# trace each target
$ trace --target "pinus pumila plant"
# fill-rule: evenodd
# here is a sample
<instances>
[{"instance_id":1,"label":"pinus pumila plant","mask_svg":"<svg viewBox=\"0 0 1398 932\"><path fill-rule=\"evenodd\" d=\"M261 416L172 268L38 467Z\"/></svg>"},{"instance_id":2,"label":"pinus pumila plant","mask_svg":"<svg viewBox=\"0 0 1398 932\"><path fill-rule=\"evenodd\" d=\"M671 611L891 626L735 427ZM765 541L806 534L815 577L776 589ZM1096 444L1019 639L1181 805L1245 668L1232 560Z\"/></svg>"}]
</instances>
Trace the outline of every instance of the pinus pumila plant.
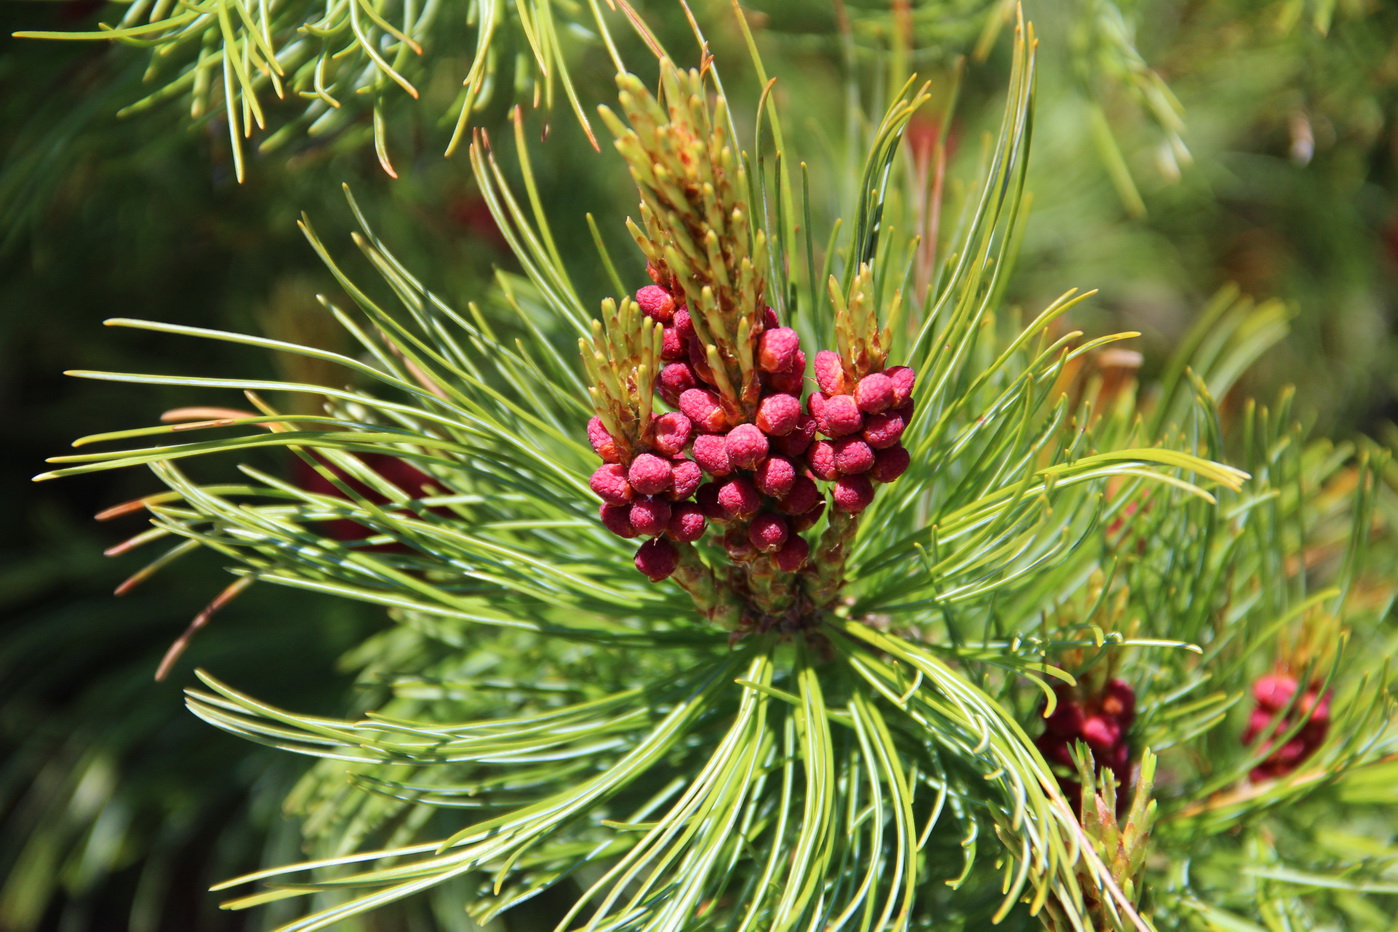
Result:
<instances>
[{"instance_id":1,"label":"pinus pumila plant","mask_svg":"<svg viewBox=\"0 0 1398 932\"><path fill-rule=\"evenodd\" d=\"M138 542L168 544L152 570L204 546L232 561L234 585L279 584L384 605L399 625L363 647L388 672L377 709L343 720L276 709L203 672L190 709L230 733L320 759L294 794L315 858L231 880L226 887L278 878L229 905L311 903L281 929L321 929L417 893L451 891L485 925L536 898L553 897L558 929L1056 928L1278 928L1381 916L1392 887L1386 842L1326 830L1305 812L1391 802L1386 652L1393 581L1369 569L1394 512L1381 453L1303 444L1288 406L1218 409L1240 371L1278 335L1279 310L1219 296L1150 392L1138 390L1123 333L1088 339L1061 326L1076 291L1026 319L1002 302L1022 220L1033 92L1033 31L1019 25L1004 117L942 255L921 249L928 204L905 184L899 139L930 93L910 79L868 134L867 156L842 228L813 228L809 176L770 95L754 100L755 131L741 135L716 62L701 49L690 68L633 20L657 53L658 71L642 79L618 59L619 105L600 116L640 194L625 252L596 240L614 292L595 305L582 297L549 224L582 221L546 208L533 182L522 113L509 159L479 134L470 164L524 274L501 276L492 303L457 309L422 284L360 215L355 242L397 305L356 284L306 220L305 233L355 307L323 302L360 346L355 356L248 335L123 319L114 324L295 354L341 367L347 385L102 373L82 375L242 392L249 409L202 406L168 412L162 425L83 438L139 445L65 457L52 476L145 464L169 487L140 501L153 523ZM322 480L297 484L251 464L226 483L193 479L184 459L267 448L290 451ZM274 390L322 398L324 413L302 414L273 405ZM366 533L331 533L344 520Z\"/></svg>"}]
</instances>

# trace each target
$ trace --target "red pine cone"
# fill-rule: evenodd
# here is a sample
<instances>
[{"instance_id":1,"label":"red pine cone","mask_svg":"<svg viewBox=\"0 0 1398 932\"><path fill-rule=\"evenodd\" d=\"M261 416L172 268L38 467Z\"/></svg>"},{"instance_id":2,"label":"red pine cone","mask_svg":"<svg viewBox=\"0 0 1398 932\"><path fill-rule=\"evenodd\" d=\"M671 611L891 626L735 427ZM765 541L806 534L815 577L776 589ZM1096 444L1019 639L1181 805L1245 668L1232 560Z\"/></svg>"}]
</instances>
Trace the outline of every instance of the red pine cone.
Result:
<instances>
[{"instance_id":1,"label":"red pine cone","mask_svg":"<svg viewBox=\"0 0 1398 932\"><path fill-rule=\"evenodd\" d=\"M887 449L878 450L874 455L874 463L869 475L875 482L886 483L894 481L904 473L910 464L910 453L900 445L896 445Z\"/></svg>"},{"instance_id":2,"label":"red pine cone","mask_svg":"<svg viewBox=\"0 0 1398 932\"><path fill-rule=\"evenodd\" d=\"M774 557L777 566L784 572L793 573L799 571L808 559L810 551L809 543L793 532L787 538L783 545L775 552Z\"/></svg>"},{"instance_id":3,"label":"red pine cone","mask_svg":"<svg viewBox=\"0 0 1398 932\"><path fill-rule=\"evenodd\" d=\"M843 475L850 475L868 472L875 465L875 454L868 444L859 439L847 438L836 441L833 445L835 466Z\"/></svg>"},{"instance_id":4,"label":"red pine cone","mask_svg":"<svg viewBox=\"0 0 1398 932\"><path fill-rule=\"evenodd\" d=\"M767 395L760 402L755 420L757 427L764 433L772 437L785 436L794 430L802 416L801 403L794 395L780 393Z\"/></svg>"},{"instance_id":5,"label":"red pine cone","mask_svg":"<svg viewBox=\"0 0 1398 932\"><path fill-rule=\"evenodd\" d=\"M650 537L658 536L664 533L669 525L672 511L670 501L657 495L639 499L632 504L629 517L630 523L639 534Z\"/></svg>"},{"instance_id":6,"label":"red pine cone","mask_svg":"<svg viewBox=\"0 0 1398 932\"><path fill-rule=\"evenodd\" d=\"M725 480L718 488L718 502L727 518L731 518L748 516L756 512L761 504L761 497L751 480L743 475Z\"/></svg>"},{"instance_id":7,"label":"red pine cone","mask_svg":"<svg viewBox=\"0 0 1398 932\"><path fill-rule=\"evenodd\" d=\"M895 366L885 370L884 374L891 380L893 389L893 397L892 406L898 408L908 403L911 399L916 380L916 372L907 366Z\"/></svg>"},{"instance_id":8,"label":"red pine cone","mask_svg":"<svg viewBox=\"0 0 1398 932\"><path fill-rule=\"evenodd\" d=\"M819 431L830 438L839 438L860 432L864 426L862 413L860 412L853 396L844 394L830 396L816 415Z\"/></svg>"},{"instance_id":9,"label":"red pine cone","mask_svg":"<svg viewBox=\"0 0 1398 932\"><path fill-rule=\"evenodd\" d=\"M870 415L865 418L862 436L874 449L886 449L899 442L904 432L906 424L905 420L897 414L890 412Z\"/></svg>"},{"instance_id":10,"label":"red pine cone","mask_svg":"<svg viewBox=\"0 0 1398 932\"><path fill-rule=\"evenodd\" d=\"M684 391L680 396L680 409L693 423L698 430L705 433L720 433L727 427L727 420L717 395L709 389L694 388Z\"/></svg>"},{"instance_id":11,"label":"red pine cone","mask_svg":"<svg viewBox=\"0 0 1398 932\"><path fill-rule=\"evenodd\" d=\"M706 472L715 477L729 476L733 468L727 451L726 436L719 434L703 434L694 438L692 445L692 452L695 462Z\"/></svg>"},{"instance_id":12,"label":"red pine cone","mask_svg":"<svg viewBox=\"0 0 1398 932\"><path fill-rule=\"evenodd\" d=\"M812 479L806 476L796 476L791 488L778 504L779 509L784 513L790 515L801 514L817 506L823 499L818 487Z\"/></svg>"},{"instance_id":13,"label":"red pine cone","mask_svg":"<svg viewBox=\"0 0 1398 932\"><path fill-rule=\"evenodd\" d=\"M587 432L590 444L599 457L606 463L619 463L621 459L621 453L612 437L603 424L600 418L595 416L588 421Z\"/></svg>"},{"instance_id":14,"label":"red pine cone","mask_svg":"<svg viewBox=\"0 0 1398 932\"><path fill-rule=\"evenodd\" d=\"M774 439L774 445L778 452L789 457L798 457L805 453L814 439L817 429L817 422L813 416L806 414L801 414L790 432Z\"/></svg>"},{"instance_id":15,"label":"red pine cone","mask_svg":"<svg viewBox=\"0 0 1398 932\"><path fill-rule=\"evenodd\" d=\"M600 517L603 524L608 530L620 537L627 539L635 538L639 533L631 523L630 518L631 506L603 503L600 507Z\"/></svg>"},{"instance_id":16,"label":"red pine cone","mask_svg":"<svg viewBox=\"0 0 1398 932\"><path fill-rule=\"evenodd\" d=\"M689 389L698 387L698 381L691 366L686 362L671 362L662 368L658 380L658 385L661 396L667 403L674 407L679 407L679 399L683 392Z\"/></svg>"},{"instance_id":17,"label":"red pine cone","mask_svg":"<svg viewBox=\"0 0 1398 932\"><path fill-rule=\"evenodd\" d=\"M730 463L736 467L744 469L753 469L768 455L769 445L767 437L755 424L741 424L729 430L726 440L726 449Z\"/></svg>"},{"instance_id":18,"label":"red pine cone","mask_svg":"<svg viewBox=\"0 0 1398 932\"><path fill-rule=\"evenodd\" d=\"M675 541L692 542L701 538L708 526L702 509L698 504L685 502L672 507L667 533Z\"/></svg>"},{"instance_id":19,"label":"red pine cone","mask_svg":"<svg viewBox=\"0 0 1398 932\"><path fill-rule=\"evenodd\" d=\"M807 451L807 461L810 471L818 478L824 481L833 481L840 475L836 459L834 444L826 440L817 440Z\"/></svg>"},{"instance_id":20,"label":"red pine cone","mask_svg":"<svg viewBox=\"0 0 1398 932\"><path fill-rule=\"evenodd\" d=\"M845 512L853 514L861 512L871 503L874 496L874 490L868 477L864 475L854 475L852 476L842 476L836 481L833 493L834 504Z\"/></svg>"},{"instance_id":21,"label":"red pine cone","mask_svg":"<svg viewBox=\"0 0 1398 932\"><path fill-rule=\"evenodd\" d=\"M634 458L627 472L627 478L635 492L645 495L659 495L671 489L673 480L673 468L670 462L659 456L649 453L643 453Z\"/></svg>"},{"instance_id":22,"label":"red pine cone","mask_svg":"<svg viewBox=\"0 0 1398 932\"><path fill-rule=\"evenodd\" d=\"M668 324L672 322L675 312L675 304L673 299L667 291L655 285L650 285L642 288L636 292L635 299L644 314L662 324Z\"/></svg>"},{"instance_id":23,"label":"red pine cone","mask_svg":"<svg viewBox=\"0 0 1398 932\"><path fill-rule=\"evenodd\" d=\"M663 327L661 358L667 362L685 361L688 357L688 347L687 342L681 334L678 327L673 325Z\"/></svg>"},{"instance_id":24,"label":"red pine cone","mask_svg":"<svg viewBox=\"0 0 1398 932\"><path fill-rule=\"evenodd\" d=\"M763 552L770 553L779 550L786 541L788 534L788 521L781 516L765 512L753 519L749 527L749 539L755 549Z\"/></svg>"},{"instance_id":25,"label":"red pine cone","mask_svg":"<svg viewBox=\"0 0 1398 932\"><path fill-rule=\"evenodd\" d=\"M663 537L656 537L643 543L637 551L634 562L636 567L653 582L658 582L672 575L678 564L678 552L673 543Z\"/></svg>"},{"instance_id":26,"label":"red pine cone","mask_svg":"<svg viewBox=\"0 0 1398 932\"><path fill-rule=\"evenodd\" d=\"M619 464L608 463L598 468L591 476L590 486L595 493L609 504L621 505L629 503L634 496L634 492L628 480L626 469Z\"/></svg>"},{"instance_id":27,"label":"red pine cone","mask_svg":"<svg viewBox=\"0 0 1398 932\"><path fill-rule=\"evenodd\" d=\"M893 405L895 392L893 380L883 373L872 373L863 377L855 387L853 395L860 411L871 414L881 413Z\"/></svg>"},{"instance_id":28,"label":"red pine cone","mask_svg":"<svg viewBox=\"0 0 1398 932\"><path fill-rule=\"evenodd\" d=\"M754 473L755 484L762 493L777 499L785 497L791 490L797 477L795 467L789 459L778 455L766 457L758 466Z\"/></svg>"},{"instance_id":29,"label":"red pine cone","mask_svg":"<svg viewBox=\"0 0 1398 932\"><path fill-rule=\"evenodd\" d=\"M759 339L758 350L758 365L761 370L768 373L777 373L789 370L799 349L799 336L795 330L784 326L764 331Z\"/></svg>"},{"instance_id":30,"label":"red pine cone","mask_svg":"<svg viewBox=\"0 0 1398 932\"><path fill-rule=\"evenodd\" d=\"M689 443L694 431L691 419L680 413L670 412L661 415L653 421L653 448L667 456L674 456L682 452Z\"/></svg>"},{"instance_id":31,"label":"red pine cone","mask_svg":"<svg viewBox=\"0 0 1398 932\"><path fill-rule=\"evenodd\" d=\"M814 361L815 376L821 391L829 395L841 394L845 389L845 380L842 359L838 353L828 350L820 350L816 355Z\"/></svg>"},{"instance_id":32,"label":"red pine cone","mask_svg":"<svg viewBox=\"0 0 1398 932\"><path fill-rule=\"evenodd\" d=\"M779 372L771 373L764 373L764 384L772 390L792 394L798 396L803 392L806 363L806 358L804 353L798 349L793 356L791 361L787 368Z\"/></svg>"},{"instance_id":33,"label":"red pine cone","mask_svg":"<svg viewBox=\"0 0 1398 932\"><path fill-rule=\"evenodd\" d=\"M702 471L699 465L692 460L680 458L674 461L672 474L673 478L672 488L668 494L671 499L677 501L687 499L695 493L703 479Z\"/></svg>"}]
</instances>

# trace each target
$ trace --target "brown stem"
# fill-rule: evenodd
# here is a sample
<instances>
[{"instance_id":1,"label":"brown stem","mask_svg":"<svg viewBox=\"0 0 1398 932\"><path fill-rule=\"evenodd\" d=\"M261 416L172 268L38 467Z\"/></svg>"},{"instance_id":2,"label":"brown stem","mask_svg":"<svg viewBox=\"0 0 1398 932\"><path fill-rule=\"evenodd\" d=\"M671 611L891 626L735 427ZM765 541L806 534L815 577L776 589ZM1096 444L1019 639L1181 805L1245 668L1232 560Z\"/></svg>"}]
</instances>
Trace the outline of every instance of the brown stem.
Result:
<instances>
[{"instance_id":1,"label":"brown stem","mask_svg":"<svg viewBox=\"0 0 1398 932\"><path fill-rule=\"evenodd\" d=\"M838 509L831 509L829 523L812 556L809 569L810 579L809 589L812 601L817 609L832 609L845 582L845 570L849 544L853 541L858 525L858 516Z\"/></svg>"},{"instance_id":2,"label":"brown stem","mask_svg":"<svg viewBox=\"0 0 1398 932\"><path fill-rule=\"evenodd\" d=\"M693 545L682 541L676 545L679 555L679 561L672 578L691 596L700 615L710 622L729 630L737 628L741 619L741 608L733 593L728 588L719 584L712 570L703 560Z\"/></svg>"}]
</instances>

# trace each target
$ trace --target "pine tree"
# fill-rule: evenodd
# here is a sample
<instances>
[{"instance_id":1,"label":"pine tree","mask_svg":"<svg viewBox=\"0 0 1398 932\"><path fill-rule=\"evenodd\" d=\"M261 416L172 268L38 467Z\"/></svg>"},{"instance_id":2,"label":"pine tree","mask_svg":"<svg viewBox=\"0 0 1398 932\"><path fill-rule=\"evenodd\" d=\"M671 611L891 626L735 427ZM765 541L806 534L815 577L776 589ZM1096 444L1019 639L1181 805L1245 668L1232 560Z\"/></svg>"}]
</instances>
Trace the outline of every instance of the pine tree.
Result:
<instances>
[{"instance_id":1,"label":"pine tree","mask_svg":"<svg viewBox=\"0 0 1398 932\"><path fill-rule=\"evenodd\" d=\"M246 592L297 590L379 606L391 620L348 655L362 688L345 714L312 714L259 700L223 675L201 671L188 708L217 729L317 760L287 793L309 860L263 868L220 885L279 929L374 926L376 910L414 910L423 927L604 929L1197 928L1386 928L1394 890L1384 812L1392 797L1387 619L1391 616L1395 468L1377 443L1307 440L1286 391L1270 405L1239 400L1234 386L1284 331L1282 307L1221 290L1145 382L1129 331L1090 337L1066 323L1092 296L1074 290L1023 313L1012 281L1026 239L1038 45L1022 18L1002 35L1004 5L968 3L882 13L851 7L829 25L850 83L839 139L818 76L803 94L791 36L737 9L646 10L483 4L447 147L469 162L489 227L515 257L463 298L447 293L378 228L396 209L349 196L355 256L304 215L300 229L340 291L318 299L342 334L303 339L290 332L302 315L270 315L273 334L118 317L111 326L274 353L281 375L74 374L191 393L155 426L90 434L43 479L145 466L166 486L108 514L148 513L151 525L119 549L164 546L136 582L212 550L235 576L161 665L173 670L215 610ZM119 38L156 41L164 89L227 125L235 176L251 179L278 148L322 132L408 183L394 112L427 90L428 38L445 32L437 12L349 3L298 33L300 8L130 8ZM1100 72L1137 91L1167 150L1183 158L1184 139L1168 89L1137 55L1118 7L1096 3L1071 22L1105 48ZM1002 68L998 125L979 154L950 107L960 69L951 54L971 46ZM597 216L569 200L559 145L598 155ZM1105 115L1096 136L1120 204L1145 203ZM504 109L502 45L512 34L529 50L517 70L540 110ZM253 159L243 139L265 123L269 134ZM301 95L302 113L271 102Z\"/></svg>"}]
</instances>

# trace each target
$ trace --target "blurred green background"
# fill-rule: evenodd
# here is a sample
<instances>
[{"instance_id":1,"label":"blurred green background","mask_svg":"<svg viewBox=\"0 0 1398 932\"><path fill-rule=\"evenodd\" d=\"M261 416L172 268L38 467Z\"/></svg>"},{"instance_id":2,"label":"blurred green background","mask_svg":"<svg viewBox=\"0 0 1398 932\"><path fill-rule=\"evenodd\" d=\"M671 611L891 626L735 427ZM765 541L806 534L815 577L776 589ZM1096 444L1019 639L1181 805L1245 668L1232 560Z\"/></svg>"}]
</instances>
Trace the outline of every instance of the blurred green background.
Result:
<instances>
[{"instance_id":1,"label":"blurred green background","mask_svg":"<svg viewBox=\"0 0 1398 932\"><path fill-rule=\"evenodd\" d=\"M294 225L305 210L328 239L346 244L352 222L339 185L349 183L384 237L426 283L458 306L486 290L492 266L513 266L479 199L463 152L442 158L476 37L463 9L443 9L417 73L423 99L385 93L386 136L399 179L379 168L366 109L317 139L292 131L277 152L249 155L247 181L237 184L220 114L191 119L180 97L120 119L115 114L142 96L148 53L131 47L10 38L15 30L88 29L121 15L115 4L6 2L0 66L0 398L7 525L0 576L0 931L259 929L266 916L222 913L204 887L235 872L298 855L297 827L278 808L303 764L208 729L180 708L180 692L198 665L273 703L333 715L348 706L357 668L341 658L383 622L373 609L257 587L220 612L164 683L150 679L166 647L229 579L211 556L187 561L118 599L110 591L145 562L138 553L104 559L102 551L143 528L139 514L98 525L92 514L155 488L143 473L111 473L34 486L28 480L76 436L148 423L169 407L231 403L226 395L81 382L60 374L72 368L274 377L276 362L259 353L100 326L104 317L127 316L333 342L313 296L333 284ZM1324 435L1387 435L1398 412L1394 315L1398 233L1393 184L1398 143L1398 6L1378 0L1049 0L1025 4L1043 42L1030 186L1035 200L1009 299L1035 309L1070 287L1101 289L1073 321L1086 332L1139 329L1146 374L1214 293L1232 283L1253 300L1281 299L1291 312L1292 334L1244 382L1262 397L1295 383L1302 415ZM970 174L1005 81L1007 4L968 1L820 3L747 3L797 149L834 191L847 184L849 128L828 104L859 79L877 104L881 75L905 64L947 89L962 74L960 96L949 126L929 112L908 140L913 149L946 130L949 186ZM582 215L590 210L610 236L631 205L619 160L592 151L561 99L534 156L541 183L581 256L591 245ZM519 40L503 30L498 86L475 122L507 137L512 89L529 71ZM584 100L606 100L612 76L599 44L578 33L564 52ZM725 2L694 3L720 61L740 74L747 64ZM649 4L660 34L687 50L677 5ZM374 928L421 927L411 905ZM583 286L602 292L600 269L578 268ZM272 121L295 121L298 104L270 106Z\"/></svg>"}]
</instances>

